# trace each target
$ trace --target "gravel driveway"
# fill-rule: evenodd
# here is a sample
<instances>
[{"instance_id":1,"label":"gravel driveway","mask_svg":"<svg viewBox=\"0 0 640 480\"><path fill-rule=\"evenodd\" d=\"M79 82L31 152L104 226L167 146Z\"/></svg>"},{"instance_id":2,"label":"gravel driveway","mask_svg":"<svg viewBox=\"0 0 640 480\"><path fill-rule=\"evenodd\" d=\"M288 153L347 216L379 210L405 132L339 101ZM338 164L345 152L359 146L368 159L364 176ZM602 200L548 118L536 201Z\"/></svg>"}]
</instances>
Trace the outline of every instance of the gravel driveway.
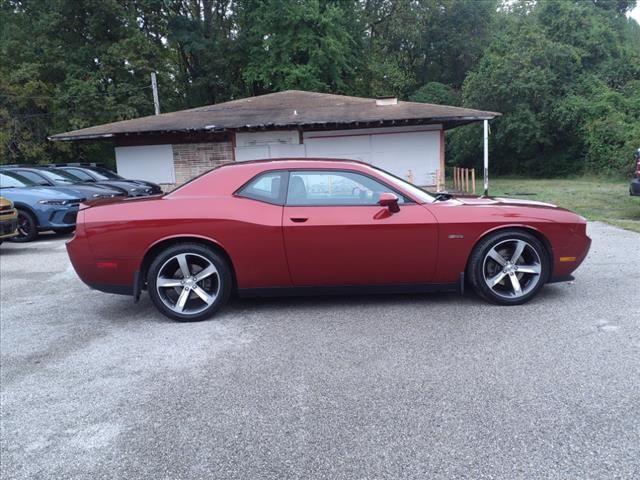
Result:
<instances>
[{"instance_id":1,"label":"gravel driveway","mask_svg":"<svg viewBox=\"0 0 640 480\"><path fill-rule=\"evenodd\" d=\"M417 478L638 478L640 471L640 235L598 223L588 225L594 244L574 283L547 286L536 300L522 307L499 307L487 305L470 294L332 297L235 301L214 320L195 324L176 324L157 314L146 295L135 305L130 298L91 291L79 281L68 261L63 238L51 237L26 245L4 243L0 248L1 366L1 477L16 479L188 479Z\"/></svg>"}]
</instances>

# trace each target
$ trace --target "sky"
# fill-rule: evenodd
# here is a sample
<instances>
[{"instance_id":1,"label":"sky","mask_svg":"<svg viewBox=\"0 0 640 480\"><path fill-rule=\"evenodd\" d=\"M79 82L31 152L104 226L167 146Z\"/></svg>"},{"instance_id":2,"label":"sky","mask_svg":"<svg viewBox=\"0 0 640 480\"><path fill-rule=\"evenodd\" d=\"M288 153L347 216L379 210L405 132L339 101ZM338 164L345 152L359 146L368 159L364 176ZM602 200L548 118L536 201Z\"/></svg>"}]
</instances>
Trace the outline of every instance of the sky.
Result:
<instances>
[{"instance_id":1,"label":"sky","mask_svg":"<svg viewBox=\"0 0 640 480\"><path fill-rule=\"evenodd\" d=\"M640 4L630 13L630 17L634 18L639 24L640 22Z\"/></svg>"}]
</instances>

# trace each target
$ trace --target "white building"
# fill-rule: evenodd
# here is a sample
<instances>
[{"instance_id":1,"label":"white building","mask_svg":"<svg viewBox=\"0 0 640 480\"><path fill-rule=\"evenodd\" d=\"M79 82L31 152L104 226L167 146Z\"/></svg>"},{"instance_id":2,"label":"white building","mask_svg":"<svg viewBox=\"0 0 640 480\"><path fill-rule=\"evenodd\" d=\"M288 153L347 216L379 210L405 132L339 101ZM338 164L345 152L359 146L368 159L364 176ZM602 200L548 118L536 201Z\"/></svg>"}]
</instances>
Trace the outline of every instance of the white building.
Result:
<instances>
[{"instance_id":1,"label":"white building","mask_svg":"<svg viewBox=\"0 0 640 480\"><path fill-rule=\"evenodd\" d=\"M286 91L186 110L107 124L50 136L53 141L69 140L80 141L111 140L114 144L118 172L125 177L144 179L169 186L182 183L222 163L271 158L335 158L356 159L375 165L422 186L438 186L444 182L444 132L448 129L473 122L492 119L497 113L448 106L398 101L394 98L373 99L300 91Z\"/></svg>"}]
</instances>

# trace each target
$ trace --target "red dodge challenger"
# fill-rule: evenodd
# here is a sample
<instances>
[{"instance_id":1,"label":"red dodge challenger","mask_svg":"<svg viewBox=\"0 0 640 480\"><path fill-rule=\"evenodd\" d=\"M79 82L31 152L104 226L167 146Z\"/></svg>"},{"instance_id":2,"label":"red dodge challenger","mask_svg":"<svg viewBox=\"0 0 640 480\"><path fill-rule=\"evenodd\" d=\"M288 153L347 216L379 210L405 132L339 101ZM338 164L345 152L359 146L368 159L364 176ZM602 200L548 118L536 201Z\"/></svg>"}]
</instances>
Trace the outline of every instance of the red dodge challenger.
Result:
<instances>
[{"instance_id":1,"label":"red dodge challenger","mask_svg":"<svg viewBox=\"0 0 640 480\"><path fill-rule=\"evenodd\" d=\"M215 169L163 196L104 200L80 206L75 237L66 246L78 276L94 290L138 296L146 289L157 308L165 315L178 321L194 321L208 318L225 304L233 291L242 295L306 294L352 292L384 292L463 291L466 282L485 300L504 305L521 305L535 296L545 283L569 280L591 247L585 219L569 211L541 202L431 194L376 167L355 161L320 159L292 159L232 163Z\"/></svg>"}]
</instances>

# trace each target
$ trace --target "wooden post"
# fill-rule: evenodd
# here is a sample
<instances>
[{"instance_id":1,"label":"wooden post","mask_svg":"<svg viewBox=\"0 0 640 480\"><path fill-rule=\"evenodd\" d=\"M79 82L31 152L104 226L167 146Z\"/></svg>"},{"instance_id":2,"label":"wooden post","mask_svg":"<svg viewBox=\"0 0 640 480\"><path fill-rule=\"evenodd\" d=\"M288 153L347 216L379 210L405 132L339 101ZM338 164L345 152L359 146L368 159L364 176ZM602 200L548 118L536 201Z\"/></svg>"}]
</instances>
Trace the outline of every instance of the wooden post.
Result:
<instances>
[{"instance_id":1,"label":"wooden post","mask_svg":"<svg viewBox=\"0 0 640 480\"><path fill-rule=\"evenodd\" d=\"M471 170L472 178L472 189L474 196L476 192L475 172L475 168Z\"/></svg>"}]
</instances>

